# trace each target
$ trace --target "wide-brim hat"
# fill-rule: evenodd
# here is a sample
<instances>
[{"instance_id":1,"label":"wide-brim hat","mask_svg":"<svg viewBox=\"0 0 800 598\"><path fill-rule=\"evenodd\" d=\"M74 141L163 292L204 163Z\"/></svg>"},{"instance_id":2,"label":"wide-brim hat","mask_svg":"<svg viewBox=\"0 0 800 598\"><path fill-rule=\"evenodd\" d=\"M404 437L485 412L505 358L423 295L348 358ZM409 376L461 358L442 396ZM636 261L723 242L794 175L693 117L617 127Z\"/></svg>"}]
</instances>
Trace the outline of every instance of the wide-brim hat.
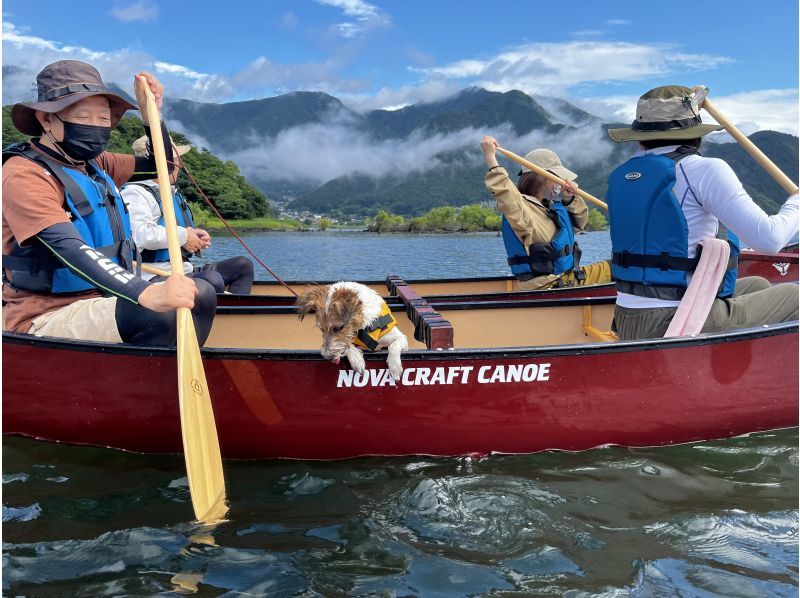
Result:
<instances>
[{"instance_id":1,"label":"wide-brim hat","mask_svg":"<svg viewBox=\"0 0 800 598\"><path fill-rule=\"evenodd\" d=\"M572 180L576 179L578 175L570 170L563 166L557 154L551 150L543 148L539 148L531 151L525 156L526 160L548 171L565 180ZM520 175L532 171L523 166L519 173Z\"/></svg>"},{"instance_id":2,"label":"wide-brim hat","mask_svg":"<svg viewBox=\"0 0 800 598\"><path fill-rule=\"evenodd\" d=\"M608 135L614 142L657 140L680 140L695 139L724 128L718 125L702 124L700 110L695 93L688 87L673 85L654 88L640 97L637 104L636 117L630 128L608 129Z\"/></svg>"},{"instance_id":3,"label":"wide-brim hat","mask_svg":"<svg viewBox=\"0 0 800 598\"><path fill-rule=\"evenodd\" d=\"M42 128L35 115L36 111L56 113L79 101L92 96L102 95L108 99L111 112L112 127L116 126L126 111L138 109L136 105L107 88L96 68L84 62L73 60L64 60L47 65L37 76L38 101L34 102L23 102L15 104L11 111L11 118L15 127L25 135L36 136L42 134Z\"/></svg>"},{"instance_id":4,"label":"wide-brim hat","mask_svg":"<svg viewBox=\"0 0 800 598\"><path fill-rule=\"evenodd\" d=\"M147 145L148 140L147 136L143 136L133 141L132 147L134 156L141 157L146 157L149 155ZM192 149L192 145L176 145L170 136L170 141L173 147L179 156L182 156Z\"/></svg>"}]
</instances>

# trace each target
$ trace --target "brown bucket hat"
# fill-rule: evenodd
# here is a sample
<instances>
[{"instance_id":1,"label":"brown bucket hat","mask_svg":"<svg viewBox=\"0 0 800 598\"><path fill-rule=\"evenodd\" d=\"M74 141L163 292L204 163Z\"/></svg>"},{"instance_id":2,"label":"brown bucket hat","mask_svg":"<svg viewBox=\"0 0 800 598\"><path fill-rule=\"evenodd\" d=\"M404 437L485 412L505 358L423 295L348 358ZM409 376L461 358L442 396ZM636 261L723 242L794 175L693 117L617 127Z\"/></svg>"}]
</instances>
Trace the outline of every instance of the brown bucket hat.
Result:
<instances>
[{"instance_id":1,"label":"brown bucket hat","mask_svg":"<svg viewBox=\"0 0 800 598\"><path fill-rule=\"evenodd\" d=\"M63 60L48 65L37 75L38 101L16 103L11 110L12 122L19 131L30 136L39 136L43 131L35 116L35 110L50 113L56 113L73 104L88 97L99 95L107 96L111 111L112 128L117 125L125 111L138 108L123 97L112 92L106 87L96 68L84 62L73 60Z\"/></svg>"},{"instance_id":2,"label":"brown bucket hat","mask_svg":"<svg viewBox=\"0 0 800 598\"><path fill-rule=\"evenodd\" d=\"M700 111L695 93L689 87L674 85L654 88L640 97L637 104L636 117L630 128L608 130L609 137L616 142L637 141L661 139L687 140L701 137L709 133L723 129L720 125L701 124Z\"/></svg>"}]
</instances>

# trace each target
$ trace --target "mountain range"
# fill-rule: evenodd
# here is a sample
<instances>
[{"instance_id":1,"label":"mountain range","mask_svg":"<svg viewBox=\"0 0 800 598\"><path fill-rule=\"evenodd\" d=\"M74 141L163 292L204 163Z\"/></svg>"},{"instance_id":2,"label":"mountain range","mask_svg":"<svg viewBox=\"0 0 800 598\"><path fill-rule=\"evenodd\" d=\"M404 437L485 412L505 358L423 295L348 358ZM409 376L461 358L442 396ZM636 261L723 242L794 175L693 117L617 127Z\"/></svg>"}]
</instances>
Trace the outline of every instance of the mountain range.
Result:
<instances>
[{"instance_id":1,"label":"mountain range","mask_svg":"<svg viewBox=\"0 0 800 598\"><path fill-rule=\"evenodd\" d=\"M399 109L356 112L333 96L319 92L295 92L260 100L215 104L168 98L165 103L165 118L170 128L179 130L198 145L236 163L252 185L266 193L272 201L293 209L335 215L368 216L382 209L407 216L418 215L440 205L461 205L492 200L482 181L486 170L479 144L484 134L494 135L507 148L521 155L536 147L549 147L557 152L565 165L578 173L580 187L599 198L605 197L607 174L635 150L635 143L613 144L604 131L630 123L608 123L560 98L532 97L520 91L495 92L473 87L440 101L410 105ZM701 150L704 155L723 158L733 167L749 194L771 214L783 203L786 194L738 144L705 141ZM782 133L764 130L751 136L752 141L794 181L798 178L798 137ZM514 180L518 167L501 158Z\"/></svg>"}]
</instances>

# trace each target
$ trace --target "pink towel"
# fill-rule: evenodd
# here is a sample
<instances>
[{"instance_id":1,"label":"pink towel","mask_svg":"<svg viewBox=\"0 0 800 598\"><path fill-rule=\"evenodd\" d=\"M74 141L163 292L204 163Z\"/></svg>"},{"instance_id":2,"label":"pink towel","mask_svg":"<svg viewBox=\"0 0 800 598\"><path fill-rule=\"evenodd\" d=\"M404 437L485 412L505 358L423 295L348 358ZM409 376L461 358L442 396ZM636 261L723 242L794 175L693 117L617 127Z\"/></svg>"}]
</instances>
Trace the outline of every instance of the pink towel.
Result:
<instances>
[{"instance_id":1,"label":"pink towel","mask_svg":"<svg viewBox=\"0 0 800 598\"><path fill-rule=\"evenodd\" d=\"M684 296L664 336L670 337L694 335L700 333L707 318L727 268L730 255L730 247L728 242L714 238L708 238L700 242L703 247L698 265L692 276L691 280Z\"/></svg>"}]
</instances>

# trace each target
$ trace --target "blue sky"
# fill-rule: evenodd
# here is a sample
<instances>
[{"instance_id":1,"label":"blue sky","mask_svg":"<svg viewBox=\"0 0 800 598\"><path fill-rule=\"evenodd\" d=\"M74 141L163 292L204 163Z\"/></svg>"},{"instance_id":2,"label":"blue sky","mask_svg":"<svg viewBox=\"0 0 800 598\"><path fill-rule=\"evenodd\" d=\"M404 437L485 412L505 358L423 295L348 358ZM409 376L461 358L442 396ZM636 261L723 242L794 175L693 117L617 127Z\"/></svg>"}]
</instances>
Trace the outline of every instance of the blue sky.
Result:
<instances>
[{"instance_id":1,"label":"blue sky","mask_svg":"<svg viewBox=\"0 0 800 598\"><path fill-rule=\"evenodd\" d=\"M32 98L31 86L37 71L52 60L75 57L97 65L105 79L129 87L135 70L152 70L166 83L168 95L204 101L223 102L260 98L296 90L321 90L336 96L359 111L436 100L474 84L498 91L521 89L527 93L562 97L607 120L631 120L637 96L653 86L671 83L708 85L718 107L747 132L768 128L798 133L798 3L792 0L712 0L678 3L619 0L568 2L508 1L490 4L465 1L259 0L250 1L118 0L107 2L76 0L47 12L39 2L7 0L3 3L3 103Z\"/></svg>"}]
</instances>

